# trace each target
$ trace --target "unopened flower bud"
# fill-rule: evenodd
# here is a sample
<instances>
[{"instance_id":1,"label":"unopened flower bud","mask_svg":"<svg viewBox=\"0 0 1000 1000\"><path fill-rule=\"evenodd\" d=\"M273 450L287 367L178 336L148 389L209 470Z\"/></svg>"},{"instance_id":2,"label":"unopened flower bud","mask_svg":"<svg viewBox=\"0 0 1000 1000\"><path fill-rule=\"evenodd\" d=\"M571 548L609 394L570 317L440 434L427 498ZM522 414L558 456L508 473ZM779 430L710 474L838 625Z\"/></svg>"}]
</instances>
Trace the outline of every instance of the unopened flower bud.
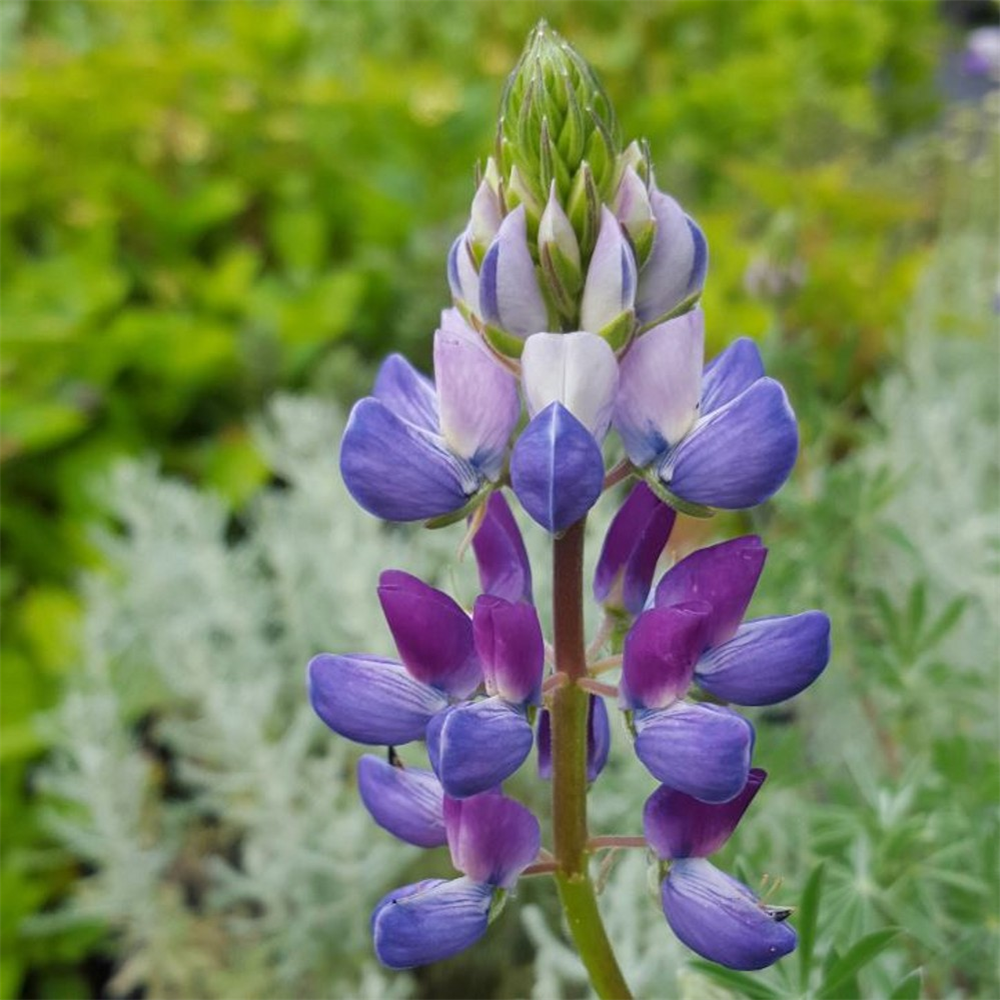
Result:
<instances>
[{"instance_id":1,"label":"unopened flower bud","mask_svg":"<svg viewBox=\"0 0 1000 1000\"><path fill-rule=\"evenodd\" d=\"M502 219L500 201L497 193L485 177L480 183L472 202L469 224L466 233L476 266L481 265L485 253L498 232Z\"/></svg>"},{"instance_id":2,"label":"unopened flower bud","mask_svg":"<svg viewBox=\"0 0 1000 1000\"><path fill-rule=\"evenodd\" d=\"M635 258L618 221L608 208L602 207L601 226L588 269L581 302L580 323L582 329L603 336L616 351L625 346L631 337L634 321L634 308L637 274Z\"/></svg>"},{"instance_id":3,"label":"unopened flower bud","mask_svg":"<svg viewBox=\"0 0 1000 1000\"><path fill-rule=\"evenodd\" d=\"M566 199L584 162L588 161L602 201L611 197L620 146L618 125L611 104L588 63L542 20L533 31L519 63L508 80L502 100L497 145L497 160L501 175L508 179L516 169L519 180L518 202L525 204L536 223L554 181L559 198Z\"/></svg>"},{"instance_id":4,"label":"unopened flower bud","mask_svg":"<svg viewBox=\"0 0 1000 1000\"><path fill-rule=\"evenodd\" d=\"M548 202L541 218L538 236L539 257L546 282L561 313L571 318L576 310L576 297L582 285L582 272L578 240L571 224L557 197L556 187L553 181Z\"/></svg>"},{"instance_id":5,"label":"unopened flower bud","mask_svg":"<svg viewBox=\"0 0 1000 1000\"><path fill-rule=\"evenodd\" d=\"M646 184L632 166L627 166L623 174L616 193L613 205L614 213L627 233L632 244L638 267L642 267L652 250L656 229L656 221Z\"/></svg>"}]
</instances>

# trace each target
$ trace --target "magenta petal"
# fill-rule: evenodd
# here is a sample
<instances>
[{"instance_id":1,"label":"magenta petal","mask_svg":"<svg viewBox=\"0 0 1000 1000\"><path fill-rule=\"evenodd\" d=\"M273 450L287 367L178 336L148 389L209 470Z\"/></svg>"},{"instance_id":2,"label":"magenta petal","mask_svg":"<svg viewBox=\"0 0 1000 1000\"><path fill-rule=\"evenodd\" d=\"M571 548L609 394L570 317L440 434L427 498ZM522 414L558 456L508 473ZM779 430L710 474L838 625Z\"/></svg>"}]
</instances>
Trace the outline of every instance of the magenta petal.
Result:
<instances>
[{"instance_id":1,"label":"magenta petal","mask_svg":"<svg viewBox=\"0 0 1000 1000\"><path fill-rule=\"evenodd\" d=\"M378 594L384 613L404 665L413 677L454 697L461 698L470 695L481 683L482 671L475 652L471 619L452 598L408 573L396 570L386 570L380 576Z\"/></svg>"},{"instance_id":2,"label":"magenta petal","mask_svg":"<svg viewBox=\"0 0 1000 1000\"><path fill-rule=\"evenodd\" d=\"M509 601L532 601L531 567L521 533L506 500L501 492L492 492L487 501L485 515L473 538L472 543L483 593L497 596Z\"/></svg>"},{"instance_id":3,"label":"magenta petal","mask_svg":"<svg viewBox=\"0 0 1000 1000\"><path fill-rule=\"evenodd\" d=\"M437 433L439 424L436 392L433 383L413 367L402 355L392 354L383 362L376 377L372 393L373 397L382 403L399 418L430 433Z\"/></svg>"},{"instance_id":4,"label":"magenta petal","mask_svg":"<svg viewBox=\"0 0 1000 1000\"><path fill-rule=\"evenodd\" d=\"M424 769L393 766L384 759L367 754L359 759L357 767L358 787L361 799L377 824L405 842L424 848L440 846L446 843L443 812L443 790L434 773Z\"/></svg>"},{"instance_id":5,"label":"magenta petal","mask_svg":"<svg viewBox=\"0 0 1000 1000\"><path fill-rule=\"evenodd\" d=\"M544 641L537 613L533 605L523 602L512 603L496 596L482 595L475 602L473 617L473 630L476 648L481 661L487 695L497 695L513 705L538 704L544 667Z\"/></svg>"},{"instance_id":6,"label":"magenta petal","mask_svg":"<svg viewBox=\"0 0 1000 1000\"><path fill-rule=\"evenodd\" d=\"M732 637L735 633L751 600L765 561L767 550L758 536L744 536L695 551L680 561L663 576L656 588L654 602L658 609L691 601L706 601L712 609L706 625L705 646L716 646Z\"/></svg>"},{"instance_id":7,"label":"magenta petal","mask_svg":"<svg viewBox=\"0 0 1000 1000\"><path fill-rule=\"evenodd\" d=\"M555 534L564 531L586 514L598 499L603 488L604 468L602 453L593 436L574 416L559 403L553 403L533 418L518 439L511 457L510 471L512 486L524 509L538 524Z\"/></svg>"},{"instance_id":8,"label":"magenta petal","mask_svg":"<svg viewBox=\"0 0 1000 1000\"><path fill-rule=\"evenodd\" d=\"M702 382L701 415L705 416L734 399L765 374L762 360L756 344L748 338L738 338L707 365L704 371Z\"/></svg>"},{"instance_id":9,"label":"magenta petal","mask_svg":"<svg viewBox=\"0 0 1000 1000\"><path fill-rule=\"evenodd\" d=\"M675 860L662 886L662 900L665 916L673 931L682 942L702 957L731 969L750 971L766 968L793 950L797 942L796 931L760 901L746 886L715 868L710 862L700 858Z\"/></svg>"},{"instance_id":10,"label":"magenta petal","mask_svg":"<svg viewBox=\"0 0 1000 1000\"><path fill-rule=\"evenodd\" d=\"M754 739L753 727L746 719L731 710L714 705L679 702L668 708L654 711L644 710L635 713L636 738L635 753L653 776L663 783L705 802L717 803L726 802L738 795L747 782Z\"/></svg>"},{"instance_id":11,"label":"magenta petal","mask_svg":"<svg viewBox=\"0 0 1000 1000\"><path fill-rule=\"evenodd\" d=\"M462 798L478 794L495 787L512 775L521 765L529 753L533 742L533 732L523 709L516 708L496 697L451 706L431 719L426 729L427 749L432 766L448 796Z\"/></svg>"},{"instance_id":12,"label":"magenta petal","mask_svg":"<svg viewBox=\"0 0 1000 1000\"><path fill-rule=\"evenodd\" d=\"M440 692L413 678L400 663L366 655L344 656L322 653L311 660L308 667L309 696L314 709L326 725L339 734L358 743L373 745L402 745L423 738L428 721L446 706L446 700Z\"/></svg>"},{"instance_id":13,"label":"magenta petal","mask_svg":"<svg viewBox=\"0 0 1000 1000\"><path fill-rule=\"evenodd\" d=\"M340 470L347 489L361 507L377 517L393 521L411 521L434 517L460 510L481 486L481 476L471 465L452 454L440 437L398 416L379 399L368 397L355 404L347 422L340 449Z\"/></svg>"},{"instance_id":14,"label":"magenta petal","mask_svg":"<svg viewBox=\"0 0 1000 1000\"><path fill-rule=\"evenodd\" d=\"M520 803L497 792L486 793L459 800L446 797L444 805L445 826L454 866L475 881L504 888L511 888L524 869L535 861L540 847L540 826L532 812Z\"/></svg>"},{"instance_id":15,"label":"magenta petal","mask_svg":"<svg viewBox=\"0 0 1000 1000\"><path fill-rule=\"evenodd\" d=\"M375 907L370 921L375 950L380 962L388 968L400 970L437 962L465 950L481 938L487 930L493 897L493 887L464 878L449 881L431 879L397 889L383 897Z\"/></svg>"},{"instance_id":16,"label":"magenta petal","mask_svg":"<svg viewBox=\"0 0 1000 1000\"><path fill-rule=\"evenodd\" d=\"M622 674L619 690L621 703L624 708L662 709L671 704L686 693L693 677L695 665L705 646L705 624L711 609L707 604L696 602L645 611L637 618L625 639L623 651Z\"/></svg>"},{"instance_id":17,"label":"magenta petal","mask_svg":"<svg viewBox=\"0 0 1000 1000\"><path fill-rule=\"evenodd\" d=\"M660 858L671 859L708 856L720 849L733 833L747 808L766 778L766 772L756 768L750 770L747 782L741 792L728 802L717 804L706 803L662 784L647 800L644 807L643 820L645 838Z\"/></svg>"},{"instance_id":18,"label":"magenta petal","mask_svg":"<svg viewBox=\"0 0 1000 1000\"><path fill-rule=\"evenodd\" d=\"M719 698L742 705L770 705L793 697L810 685L824 669L830 658L830 620L823 612L808 611L797 615L758 619L745 623L728 642L708 651L696 667L696 680L702 688Z\"/></svg>"},{"instance_id":19,"label":"magenta petal","mask_svg":"<svg viewBox=\"0 0 1000 1000\"><path fill-rule=\"evenodd\" d=\"M659 558L668 540L676 518L674 510L656 497L645 483L639 482L633 489L614 517L606 535L596 569L593 589L595 600L603 604L622 608L633 615L639 614L644 607Z\"/></svg>"},{"instance_id":20,"label":"magenta petal","mask_svg":"<svg viewBox=\"0 0 1000 1000\"><path fill-rule=\"evenodd\" d=\"M679 498L692 503L728 510L749 508L766 501L783 485L794 467L798 449L798 431L795 417L783 388L775 381L765 377L758 380L732 401L701 418L687 435L660 463L657 472L666 487Z\"/></svg>"}]
</instances>

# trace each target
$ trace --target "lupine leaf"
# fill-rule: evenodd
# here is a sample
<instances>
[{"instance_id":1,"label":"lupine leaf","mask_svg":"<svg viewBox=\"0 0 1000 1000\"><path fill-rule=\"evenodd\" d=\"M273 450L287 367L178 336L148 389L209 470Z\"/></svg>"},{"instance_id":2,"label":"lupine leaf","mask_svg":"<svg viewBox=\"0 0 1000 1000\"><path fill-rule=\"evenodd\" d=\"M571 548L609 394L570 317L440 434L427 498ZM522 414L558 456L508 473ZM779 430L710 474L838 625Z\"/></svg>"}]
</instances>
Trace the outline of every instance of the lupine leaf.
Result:
<instances>
[{"instance_id":1,"label":"lupine leaf","mask_svg":"<svg viewBox=\"0 0 1000 1000\"><path fill-rule=\"evenodd\" d=\"M824 982L816 995L823 1000L836 1000L844 995L844 988L858 971L867 965L891 943L899 934L899 928L889 928L874 932L860 939L840 958L829 968Z\"/></svg>"},{"instance_id":2,"label":"lupine leaf","mask_svg":"<svg viewBox=\"0 0 1000 1000\"><path fill-rule=\"evenodd\" d=\"M781 995L776 989L746 973L726 968L707 961L696 960L689 963L690 967L697 970L701 974L728 988L736 991L751 1000L773 1000Z\"/></svg>"},{"instance_id":3,"label":"lupine leaf","mask_svg":"<svg viewBox=\"0 0 1000 1000\"><path fill-rule=\"evenodd\" d=\"M798 953L800 973L800 988L805 992L811 971L824 871L824 867L821 863L815 868L810 876L802 895L795 925L799 935Z\"/></svg>"}]
</instances>

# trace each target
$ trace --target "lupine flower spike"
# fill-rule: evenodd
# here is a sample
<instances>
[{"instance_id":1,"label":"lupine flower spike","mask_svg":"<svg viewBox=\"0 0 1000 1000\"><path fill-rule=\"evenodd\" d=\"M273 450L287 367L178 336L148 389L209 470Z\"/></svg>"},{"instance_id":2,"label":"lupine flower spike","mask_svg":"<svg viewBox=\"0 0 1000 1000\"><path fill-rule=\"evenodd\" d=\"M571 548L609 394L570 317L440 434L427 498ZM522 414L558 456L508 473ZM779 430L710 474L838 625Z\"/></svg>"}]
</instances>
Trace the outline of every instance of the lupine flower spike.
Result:
<instances>
[{"instance_id":1,"label":"lupine flower spike","mask_svg":"<svg viewBox=\"0 0 1000 1000\"><path fill-rule=\"evenodd\" d=\"M605 998L631 995L601 920L588 860L602 846L645 846L654 850L664 915L679 939L704 958L738 970L764 969L796 947L789 908L771 907L706 859L728 840L765 778L752 764L756 737L752 723L730 706L770 705L797 695L820 676L830 657L830 621L821 611L744 620L768 552L757 535L736 538L690 552L655 581L661 561L687 544L677 516L747 508L766 502L792 474L798 448L797 423L784 389L766 374L756 345L738 339L705 366L703 314L697 303L708 273L705 234L677 201L657 186L645 141L624 144L612 106L586 62L543 22L537 27L503 94L495 149L478 175L468 220L449 250L445 268L452 299L433 338L433 381L396 355L382 363L372 394L353 408L339 452L342 477L355 500L376 517L440 527L466 519L480 588L457 599L402 570L384 571L376 591L399 657L322 653L307 668L311 703L326 726L355 743L387 749L360 757L356 775L361 800L377 826L416 848L449 847L457 878L430 878L392 891L375 905L370 925L377 957L387 968L404 969L449 957L477 943L522 875L552 875L593 991ZM586 796L600 792L613 748L608 699L620 706L639 761L660 784L643 811L644 835L589 839ZM582 600L586 517L615 483L636 480L610 522L592 584L604 618L588 644ZM518 525L530 518L552 544L552 632L547 641L534 599L533 569ZM550 784L552 826L546 849L536 817L501 788L536 777L524 764L537 740L537 776ZM423 743L430 769L406 764L416 742Z\"/></svg>"}]
</instances>

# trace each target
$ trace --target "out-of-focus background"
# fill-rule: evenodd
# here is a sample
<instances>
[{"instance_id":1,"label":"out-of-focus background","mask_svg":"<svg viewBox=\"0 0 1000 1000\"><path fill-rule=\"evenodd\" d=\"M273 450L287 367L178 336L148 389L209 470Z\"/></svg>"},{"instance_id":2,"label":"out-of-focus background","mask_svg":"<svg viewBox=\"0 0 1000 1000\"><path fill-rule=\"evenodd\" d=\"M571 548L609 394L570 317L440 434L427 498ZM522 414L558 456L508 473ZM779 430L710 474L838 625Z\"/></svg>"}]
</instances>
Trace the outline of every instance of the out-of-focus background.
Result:
<instances>
[{"instance_id":1,"label":"out-of-focus background","mask_svg":"<svg viewBox=\"0 0 1000 1000\"><path fill-rule=\"evenodd\" d=\"M625 135L648 137L659 179L705 227L712 254L704 300L712 354L739 333L755 337L800 414L804 448L791 484L763 511L682 529L681 539L761 530L772 552L753 611L762 615L822 606L834 619L834 661L814 689L790 705L756 714L759 761L773 776L721 861L756 886L763 872L783 880L773 899L801 905L803 948L755 983L711 974L671 940L637 854L618 861L601 899L628 974L643 996L813 996L825 973L827 996L996 997L998 955L998 403L997 126L1000 43L995 3L867 2L290 2L3 2L2 45L2 644L2 997L585 996L547 886L530 882L479 948L432 969L391 976L376 967L366 931L369 907L394 884L450 871L446 856L397 846L365 817L352 787L354 750L327 734L305 705L302 666L316 650L389 649L372 588L381 567L406 566L471 599L470 567L448 570L461 531L387 530L354 508L337 480L335 454L344 412L391 349L427 368L437 315L448 300L443 258L470 205L474 164L489 154L501 86L534 22L543 15L593 63L616 104ZM594 789L597 829L633 833L651 783L616 730L610 776ZM514 791L544 814L546 792L526 769ZM591 550L610 512L597 510Z\"/></svg>"}]
</instances>

